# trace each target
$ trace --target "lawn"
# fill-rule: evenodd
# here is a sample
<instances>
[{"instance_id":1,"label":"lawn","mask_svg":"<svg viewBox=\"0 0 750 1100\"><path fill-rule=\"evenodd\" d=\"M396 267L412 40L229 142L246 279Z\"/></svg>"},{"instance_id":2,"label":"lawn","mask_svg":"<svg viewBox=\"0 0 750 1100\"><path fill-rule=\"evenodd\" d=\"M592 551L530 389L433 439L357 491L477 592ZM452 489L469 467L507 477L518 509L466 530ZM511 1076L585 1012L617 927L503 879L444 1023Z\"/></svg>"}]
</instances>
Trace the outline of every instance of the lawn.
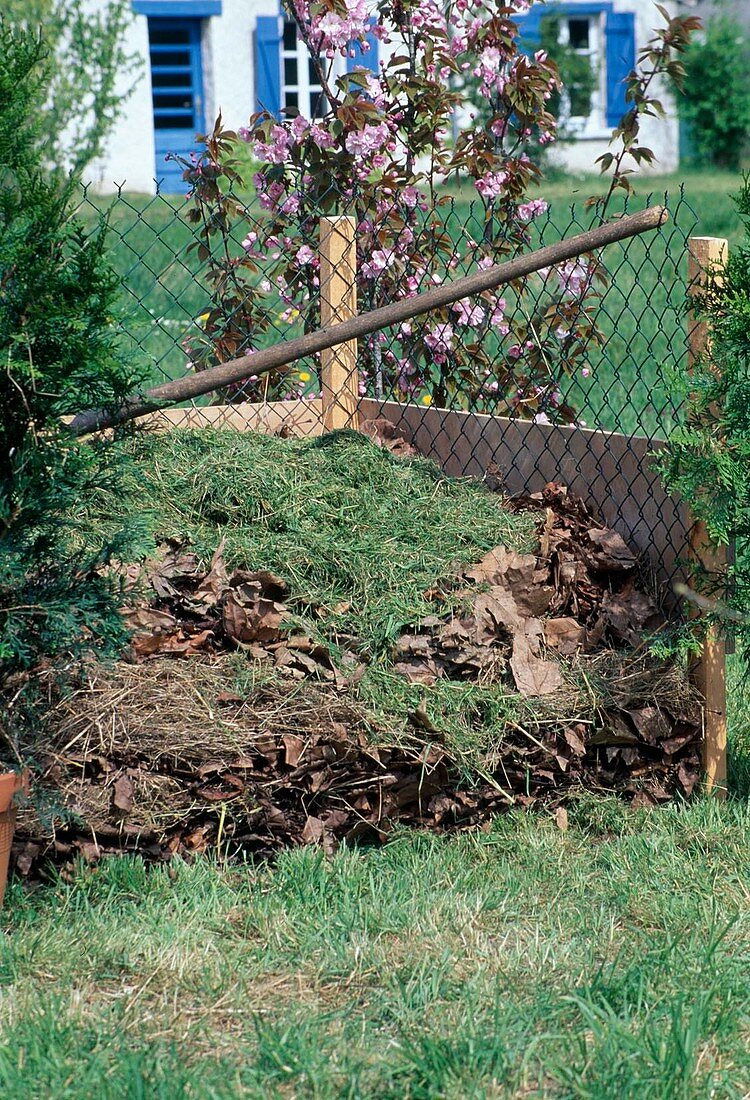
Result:
<instances>
[{"instance_id":1,"label":"lawn","mask_svg":"<svg viewBox=\"0 0 750 1100\"><path fill-rule=\"evenodd\" d=\"M686 238L693 234L737 237L739 226L729 196L739 183L732 174L715 172L652 177L640 184L630 209L667 197L672 220L661 232L608 248L605 258L610 280L599 309L598 326L605 340L604 349L590 348L587 376L578 375L568 392L586 425L663 437L673 419L674 376L685 370L685 332ZM208 293L195 252L187 252L193 234L185 219L186 203L180 196L151 197L125 194L113 200L96 200L96 209L109 206L113 263L123 282L121 327L125 352L142 364L151 383L182 375L186 368L186 355L181 342L208 305ZM592 218L583 205L589 196L602 190L601 180L594 178L553 180L542 191L551 204L551 214L540 228L544 244L581 230ZM451 192L452 202L443 211L448 229L454 239L479 226L470 191L465 188ZM260 346L297 334L298 326L281 321L281 303L268 332L259 338ZM90 219L94 208L88 200L81 210ZM613 215L622 208L619 199L612 206Z\"/></svg>"},{"instance_id":2,"label":"lawn","mask_svg":"<svg viewBox=\"0 0 750 1100\"><path fill-rule=\"evenodd\" d=\"M146 869L138 860L114 860L30 892L15 883L8 896L0 955L3 1042L0 1051L0 1081L7 1096L71 1098L378 1098L583 1097L598 1100L744 1097L750 1088L750 813L744 801L722 806L707 801L648 812L589 798L571 808L569 829L561 831L550 816L509 813L487 831L446 839L404 833L380 850L344 851L329 860L310 848L286 853L272 867L230 866L208 859Z\"/></svg>"}]
</instances>

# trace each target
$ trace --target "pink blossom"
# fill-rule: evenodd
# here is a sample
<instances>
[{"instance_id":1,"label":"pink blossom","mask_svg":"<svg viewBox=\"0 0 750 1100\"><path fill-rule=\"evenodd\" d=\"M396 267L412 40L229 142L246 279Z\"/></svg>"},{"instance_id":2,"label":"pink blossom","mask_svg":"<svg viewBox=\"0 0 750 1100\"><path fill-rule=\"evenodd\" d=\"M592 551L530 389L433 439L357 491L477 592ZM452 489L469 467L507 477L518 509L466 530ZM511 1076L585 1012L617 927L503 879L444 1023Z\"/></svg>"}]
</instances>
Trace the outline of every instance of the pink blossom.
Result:
<instances>
[{"instance_id":1,"label":"pink blossom","mask_svg":"<svg viewBox=\"0 0 750 1100\"><path fill-rule=\"evenodd\" d=\"M498 197L502 194L504 186L508 178L506 171L500 171L495 173L487 172L475 182L475 187L482 197L491 201Z\"/></svg>"},{"instance_id":2,"label":"pink blossom","mask_svg":"<svg viewBox=\"0 0 750 1100\"><path fill-rule=\"evenodd\" d=\"M453 327L449 322L435 324L431 329L424 337L424 343L433 353L434 361L438 364L446 362L448 355L452 350Z\"/></svg>"},{"instance_id":3,"label":"pink blossom","mask_svg":"<svg viewBox=\"0 0 750 1100\"><path fill-rule=\"evenodd\" d=\"M303 115L298 115L292 120L290 128L297 142L301 141L310 127L310 125Z\"/></svg>"},{"instance_id":4,"label":"pink blossom","mask_svg":"<svg viewBox=\"0 0 750 1100\"><path fill-rule=\"evenodd\" d=\"M281 206L282 213L287 214L294 214L298 212L300 205L300 197L296 194L292 194L287 197Z\"/></svg>"},{"instance_id":5,"label":"pink blossom","mask_svg":"<svg viewBox=\"0 0 750 1100\"><path fill-rule=\"evenodd\" d=\"M491 325L499 330L505 336L509 331L509 326L505 318L506 301L503 297L495 299L490 318Z\"/></svg>"},{"instance_id":6,"label":"pink blossom","mask_svg":"<svg viewBox=\"0 0 750 1100\"><path fill-rule=\"evenodd\" d=\"M313 123L310 128L310 136L315 144L322 149L327 149L332 148L335 144L335 140L324 125L317 123Z\"/></svg>"},{"instance_id":7,"label":"pink blossom","mask_svg":"<svg viewBox=\"0 0 750 1100\"><path fill-rule=\"evenodd\" d=\"M511 346L508 350L508 354L510 358L518 360L522 356L523 350L520 345L516 343Z\"/></svg>"},{"instance_id":8,"label":"pink blossom","mask_svg":"<svg viewBox=\"0 0 750 1100\"><path fill-rule=\"evenodd\" d=\"M297 262L301 265L307 265L312 263L315 259L315 254L311 248L307 245L302 245L297 252L296 255Z\"/></svg>"},{"instance_id":9,"label":"pink blossom","mask_svg":"<svg viewBox=\"0 0 750 1100\"><path fill-rule=\"evenodd\" d=\"M574 298L582 296L587 290L590 284L591 274L588 265L583 261L579 259L566 261L558 266L555 270L561 290L564 294Z\"/></svg>"},{"instance_id":10,"label":"pink blossom","mask_svg":"<svg viewBox=\"0 0 750 1100\"><path fill-rule=\"evenodd\" d=\"M485 317L486 313L484 308L480 305L473 305L470 298L464 298L453 304L452 311L456 313L458 324L474 326L481 324Z\"/></svg>"},{"instance_id":11,"label":"pink blossom","mask_svg":"<svg viewBox=\"0 0 750 1100\"><path fill-rule=\"evenodd\" d=\"M518 216L520 220L526 222L538 217L547 211L549 205L545 200L535 199L519 205L517 209Z\"/></svg>"},{"instance_id":12,"label":"pink blossom","mask_svg":"<svg viewBox=\"0 0 750 1100\"><path fill-rule=\"evenodd\" d=\"M371 279L374 278L393 263L395 256L393 249L376 249L371 254L368 262L362 265L361 269L364 276Z\"/></svg>"},{"instance_id":13,"label":"pink blossom","mask_svg":"<svg viewBox=\"0 0 750 1100\"><path fill-rule=\"evenodd\" d=\"M376 125L365 126L361 131L355 131L348 133L345 142L346 149L355 156L365 156L370 153L376 152L382 149L389 137L389 131L386 123L382 122Z\"/></svg>"},{"instance_id":14,"label":"pink blossom","mask_svg":"<svg viewBox=\"0 0 750 1100\"><path fill-rule=\"evenodd\" d=\"M256 140L254 147L254 154L259 160L276 164L283 164L289 159L291 140L291 135L283 126L273 125L268 142Z\"/></svg>"},{"instance_id":15,"label":"pink blossom","mask_svg":"<svg viewBox=\"0 0 750 1100\"><path fill-rule=\"evenodd\" d=\"M374 105L380 109L384 108L386 102L380 82L374 74L368 70L365 70L365 82L364 89L366 93L372 101ZM355 68L355 72L360 71Z\"/></svg>"},{"instance_id":16,"label":"pink blossom","mask_svg":"<svg viewBox=\"0 0 750 1100\"><path fill-rule=\"evenodd\" d=\"M441 8L431 0L422 0L421 5L411 12L411 24L414 29L427 31L434 35L447 37L447 24L445 16Z\"/></svg>"}]
</instances>

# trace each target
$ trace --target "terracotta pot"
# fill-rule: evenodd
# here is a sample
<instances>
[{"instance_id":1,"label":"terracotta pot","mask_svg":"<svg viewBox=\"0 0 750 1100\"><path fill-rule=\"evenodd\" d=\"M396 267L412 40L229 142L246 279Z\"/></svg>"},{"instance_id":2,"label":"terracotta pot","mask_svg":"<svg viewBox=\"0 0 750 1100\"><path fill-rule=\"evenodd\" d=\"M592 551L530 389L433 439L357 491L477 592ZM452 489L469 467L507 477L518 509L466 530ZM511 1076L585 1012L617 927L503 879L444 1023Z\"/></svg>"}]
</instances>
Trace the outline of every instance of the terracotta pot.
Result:
<instances>
[{"instance_id":1,"label":"terracotta pot","mask_svg":"<svg viewBox=\"0 0 750 1100\"><path fill-rule=\"evenodd\" d=\"M0 907L2 907L7 880L12 841L13 837L17 810L14 804L14 797L18 792L27 788L27 773L6 772L0 774Z\"/></svg>"}]
</instances>

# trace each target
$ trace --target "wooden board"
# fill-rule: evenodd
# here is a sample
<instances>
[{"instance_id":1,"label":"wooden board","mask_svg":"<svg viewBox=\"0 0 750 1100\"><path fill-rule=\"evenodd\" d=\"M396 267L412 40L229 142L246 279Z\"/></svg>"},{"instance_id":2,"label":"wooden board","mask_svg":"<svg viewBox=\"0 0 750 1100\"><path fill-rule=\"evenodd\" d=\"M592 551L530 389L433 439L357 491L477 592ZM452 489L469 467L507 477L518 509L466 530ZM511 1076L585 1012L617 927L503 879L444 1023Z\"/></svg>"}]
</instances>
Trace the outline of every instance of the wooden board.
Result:
<instances>
[{"instance_id":1,"label":"wooden board","mask_svg":"<svg viewBox=\"0 0 750 1100\"><path fill-rule=\"evenodd\" d=\"M239 431L256 431L274 435L283 434L298 438L322 434L322 401L317 398L312 400L298 400L257 403L247 402L225 405L165 409L142 418L141 425L151 430L164 430L177 427L189 429L212 428L227 428Z\"/></svg>"},{"instance_id":2,"label":"wooden board","mask_svg":"<svg viewBox=\"0 0 750 1100\"><path fill-rule=\"evenodd\" d=\"M356 282L356 248L355 237L356 219L350 216L322 217L320 224L320 295L321 325L323 329L351 320L357 313ZM321 381L324 427L326 431L344 428L357 428L358 404L357 339L321 351Z\"/></svg>"},{"instance_id":3,"label":"wooden board","mask_svg":"<svg viewBox=\"0 0 750 1100\"><path fill-rule=\"evenodd\" d=\"M548 481L563 482L571 492L593 505L606 521L651 562L657 582L665 586L666 599L676 602L670 591L674 580L685 578L679 562L687 557L690 520L686 508L668 494L649 456L661 446L657 441L588 429L534 423L497 417L367 400L361 403L363 420L384 416L424 455L433 459L451 476L484 477L489 469L495 469L509 495L540 491Z\"/></svg>"}]
</instances>

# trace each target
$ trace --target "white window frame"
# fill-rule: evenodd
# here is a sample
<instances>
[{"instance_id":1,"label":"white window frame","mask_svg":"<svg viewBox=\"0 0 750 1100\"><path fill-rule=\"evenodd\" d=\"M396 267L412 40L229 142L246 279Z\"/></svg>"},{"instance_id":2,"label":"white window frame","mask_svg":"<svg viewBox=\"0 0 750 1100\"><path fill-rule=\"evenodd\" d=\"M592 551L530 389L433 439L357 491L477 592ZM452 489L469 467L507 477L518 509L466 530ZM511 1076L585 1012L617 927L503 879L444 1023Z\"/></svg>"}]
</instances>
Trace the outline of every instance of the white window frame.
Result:
<instances>
[{"instance_id":1,"label":"white window frame","mask_svg":"<svg viewBox=\"0 0 750 1100\"><path fill-rule=\"evenodd\" d=\"M320 96L324 94L320 86L311 83L309 69L310 55L307 47L298 32L296 24L292 20L284 19L282 33L282 65L281 106L283 112L287 106L287 93L298 95L296 109L307 119L312 119L312 103ZM327 79L331 84L346 71L346 59L337 54L335 58L327 63ZM288 84L286 80L286 60L294 60L296 64L297 82ZM294 26L296 37L296 49L285 49L286 30L288 25Z\"/></svg>"},{"instance_id":2,"label":"white window frame","mask_svg":"<svg viewBox=\"0 0 750 1100\"><path fill-rule=\"evenodd\" d=\"M609 134L606 122L606 69L605 30L606 12L578 14L574 8L569 8L562 15L560 21L560 43L568 45L570 41L569 20L587 20L589 28L589 44L587 48L574 50L577 54L588 57L596 78L591 99L591 108L587 117L579 116L570 116L567 109L566 96L563 89L561 109L562 119L565 128L579 138L594 138Z\"/></svg>"}]
</instances>

